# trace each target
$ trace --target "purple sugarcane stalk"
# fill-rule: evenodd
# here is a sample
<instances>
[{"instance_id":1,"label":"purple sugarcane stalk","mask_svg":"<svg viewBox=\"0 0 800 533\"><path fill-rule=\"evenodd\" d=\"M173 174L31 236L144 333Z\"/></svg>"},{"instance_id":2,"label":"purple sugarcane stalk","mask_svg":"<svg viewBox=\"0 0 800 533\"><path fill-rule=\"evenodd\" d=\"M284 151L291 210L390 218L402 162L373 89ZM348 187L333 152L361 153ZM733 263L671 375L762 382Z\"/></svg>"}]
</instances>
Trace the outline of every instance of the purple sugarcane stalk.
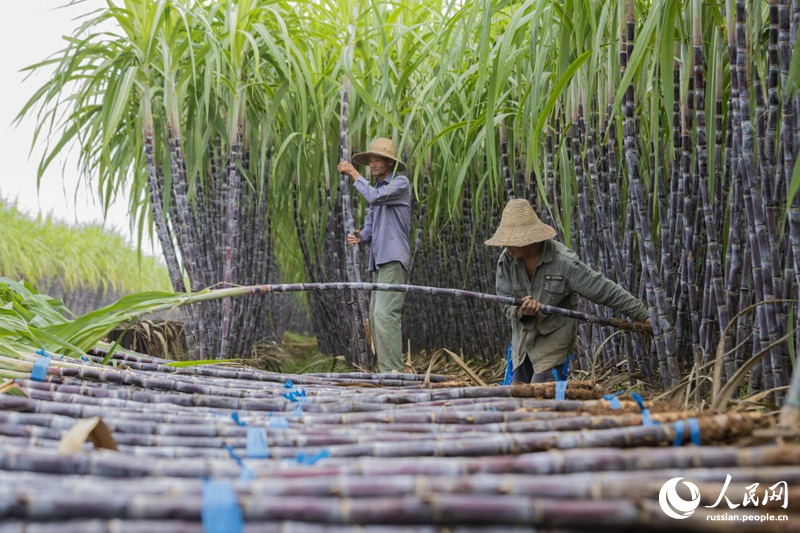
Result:
<instances>
[{"instance_id":1,"label":"purple sugarcane stalk","mask_svg":"<svg viewBox=\"0 0 800 533\"><path fill-rule=\"evenodd\" d=\"M186 303L194 303L200 301L251 294L277 293L311 291L333 291L337 290L362 291L371 291L375 290L396 292L417 293L477 300L493 303L518 306L522 305L522 299L457 289L400 284L337 282L321 283L267 284L204 291L191 295ZM602 317L593 314L541 304L541 310L546 313L559 315L590 323L604 325L636 332L650 332L650 328L644 323L627 321L623 319Z\"/></svg>"}]
</instances>

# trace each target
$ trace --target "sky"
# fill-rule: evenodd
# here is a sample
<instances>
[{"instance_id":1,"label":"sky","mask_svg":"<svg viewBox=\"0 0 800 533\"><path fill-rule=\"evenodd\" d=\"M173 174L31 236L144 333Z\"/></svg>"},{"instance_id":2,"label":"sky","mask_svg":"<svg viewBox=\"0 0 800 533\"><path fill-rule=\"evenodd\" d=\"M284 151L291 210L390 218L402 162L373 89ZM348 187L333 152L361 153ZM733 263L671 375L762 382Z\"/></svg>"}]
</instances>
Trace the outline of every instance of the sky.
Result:
<instances>
[{"instance_id":1,"label":"sky","mask_svg":"<svg viewBox=\"0 0 800 533\"><path fill-rule=\"evenodd\" d=\"M0 197L7 201L16 202L18 208L30 215L51 214L55 219L71 224L94 222L119 233L133 246L135 242L130 228L126 198L118 199L112 206L104 222L101 202L95 197L91 186L81 182L77 166L77 156L59 157L42 177L41 185L37 193L36 176L41 150L35 148L31 156L31 146L36 123L34 115L27 117L17 126L12 123L29 97L47 79L43 74L26 79L27 73L19 71L25 67L43 60L64 47L63 36L71 34L80 24L76 17L106 5L105 0L88 0L64 9L57 9L71 0L30 0L5 2L3 29L0 33L0 45L4 51L0 58L0 79L4 81L0 103L0 146L2 150L2 169L0 173ZM144 253L160 255L159 250L152 250L149 244L143 244Z\"/></svg>"}]
</instances>

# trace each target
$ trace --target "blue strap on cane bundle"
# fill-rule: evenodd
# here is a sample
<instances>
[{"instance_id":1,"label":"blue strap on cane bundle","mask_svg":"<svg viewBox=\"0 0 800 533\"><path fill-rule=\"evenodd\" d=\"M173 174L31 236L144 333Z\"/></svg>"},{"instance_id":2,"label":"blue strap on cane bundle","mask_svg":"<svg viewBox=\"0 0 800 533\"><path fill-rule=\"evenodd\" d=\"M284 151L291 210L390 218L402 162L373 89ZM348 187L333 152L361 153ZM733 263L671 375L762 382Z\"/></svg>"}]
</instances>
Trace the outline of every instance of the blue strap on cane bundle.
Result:
<instances>
[{"instance_id":1,"label":"blue strap on cane bundle","mask_svg":"<svg viewBox=\"0 0 800 533\"><path fill-rule=\"evenodd\" d=\"M42 382L46 381L50 363L52 356L45 351L44 347L36 352L40 356L34 364L31 373L31 380Z\"/></svg>"},{"instance_id":2,"label":"blue strap on cane bundle","mask_svg":"<svg viewBox=\"0 0 800 533\"><path fill-rule=\"evenodd\" d=\"M243 518L241 509L239 505L237 495L229 481L220 481L206 480L203 487L201 513L202 524L204 533L241 533L243 529Z\"/></svg>"},{"instance_id":3,"label":"blue strap on cane bundle","mask_svg":"<svg viewBox=\"0 0 800 533\"><path fill-rule=\"evenodd\" d=\"M638 405L641 409L642 421L642 426L652 426L657 425L657 422L653 421L650 414L650 410L645 407L644 402L640 394L631 392L630 395Z\"/></svg>"},{"instance_id":4,"label":"blue strap on cane bundle","mask_svg":"<svg viewBox=\"0 0 800 533\"><path fill-rule=\"evenodd\" d=\"M504 385L510 385L513 380L513 373L514 375L512 356L512 343L510 342L507 349L506 358L506 365L504 378L501 384Z\"/></svg>"}]
</instances>

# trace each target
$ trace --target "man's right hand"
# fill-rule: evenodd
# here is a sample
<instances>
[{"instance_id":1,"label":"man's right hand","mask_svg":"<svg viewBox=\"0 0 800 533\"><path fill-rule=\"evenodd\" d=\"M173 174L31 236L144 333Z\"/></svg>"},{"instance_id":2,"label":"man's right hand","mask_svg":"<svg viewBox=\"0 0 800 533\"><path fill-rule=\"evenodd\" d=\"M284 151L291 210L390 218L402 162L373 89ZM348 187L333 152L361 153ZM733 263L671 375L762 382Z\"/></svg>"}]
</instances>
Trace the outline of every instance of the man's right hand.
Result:
<instances>
[{"instance_id":1,"label":"man's right hand","mask_svg":"<svg viewBox=\"0 0 800 533\"><path fill-rule=\"evenodd\" d=\"M361 243L360 230L354 230L353 234L348 234L347 238L347 242L350 247L354 246Z\"/></svg>"},{"instance_id":2,"label":"man's right hand","mask_svg":"<svg viewBox=\"0 0 800 533\"><path fill-rule=\"evenodd\" d=\"M525 296L522 300L524 301L520 307L520 311L522 315L527 316L535 316L540 311L541 307L540 303L536 300L529 296Z\"/></svg>"},{"instance_id":3,"label":"man's right hand","mask_svg":"<svg viewBox=\"0 0 800 533\"><path fill-rule=\"evenodd\" d=\"M348 161L343 161L338 164L337 170L341 174L345 174L349 176L354 181L356 181L360 175L356 168Z\"/></svg>"}]
</instances>

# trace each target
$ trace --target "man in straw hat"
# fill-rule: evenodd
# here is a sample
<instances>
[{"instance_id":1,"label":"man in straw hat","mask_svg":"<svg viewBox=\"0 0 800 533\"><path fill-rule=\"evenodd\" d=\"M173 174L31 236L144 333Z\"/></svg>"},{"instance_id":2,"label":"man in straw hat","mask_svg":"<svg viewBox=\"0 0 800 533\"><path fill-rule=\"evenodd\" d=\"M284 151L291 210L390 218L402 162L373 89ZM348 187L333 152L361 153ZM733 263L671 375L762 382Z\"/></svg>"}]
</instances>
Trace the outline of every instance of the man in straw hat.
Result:
<instances>
[{"instance_id":1,"label":"man in straw hat","mask_svg":"<svg viewBox=\"0 0 800 533\"><path fill-rule=\"evenodd\" d=\"M372 273L373 283L403 284L409 264L409 244L411 208L411 195L409 181L402 173L405 169L404 163L397 159L394 141L384 138L376 138L365 152L355 154L352 159L356 163L368 166L375 185L371 186L359 173L351 163L344 161L338 165L338 171L351 177L357 190L369 204L363 228L347 236L349 246L371 244L366 267ZM403 371L402 347L402 311L404 296L402 292L372 291L370 305L370 322L380 372Z\"/></svg>"},{"instance_id":2,"label":"man in straw hat","mask_svg":"<svg viewBox=\"0 0 800 533\"><path fill-rule=\"evenodd\" d=\"M524 299L521 306L507 306L505 311L512 324L512 357L514 373L513 381L517 383L540 383L554 380L567 372L567 354L574 353L577 335L577 321L560 315L540 313L540 303L575 310L580 296L609 307L634 319L650 324L648 309L644 303L616 284L580 261L576 253L555 240L556 231L539 219L529 202L523 199L513 199L504 208L499 227L486 245L506 247L498 261L496 277L496 292L500 295Z\"/></svg>"}]
</instances>

